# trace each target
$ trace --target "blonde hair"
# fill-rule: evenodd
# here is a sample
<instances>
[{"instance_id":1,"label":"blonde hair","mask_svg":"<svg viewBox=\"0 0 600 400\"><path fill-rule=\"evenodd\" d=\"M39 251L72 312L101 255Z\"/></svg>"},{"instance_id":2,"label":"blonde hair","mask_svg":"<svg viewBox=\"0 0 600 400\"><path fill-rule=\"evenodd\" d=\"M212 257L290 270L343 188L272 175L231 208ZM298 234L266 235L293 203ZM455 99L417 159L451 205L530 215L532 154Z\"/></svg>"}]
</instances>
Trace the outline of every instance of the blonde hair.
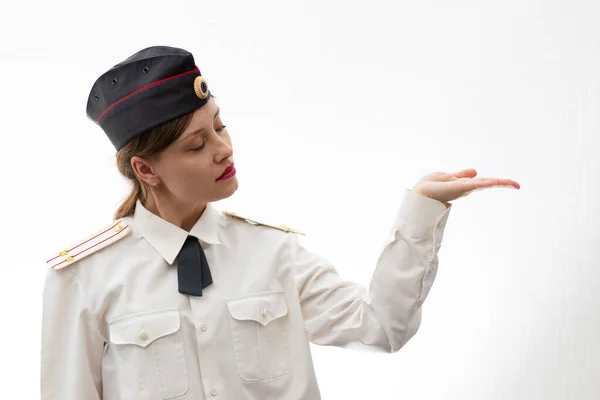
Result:
<instances>
[{"instance_id":1,"label":"blonde hair","mask_svg":"<svg viewBox=\"0 0 600 400\"><path fill-rule=\"evenodd\" d=\"M157 155L181 136L191 121L194 112L192 112L154 127L134 138L116 153L116 164L119 171L123 177L130 181L131 185L131 190L129 194L116 211L114 215L115 220L132 215L135 210L136 203L138 199L145 205L149 190L148 184L140 179L133 169L131 163L132 156L138 156L146 159L150 159Z\"/></svg>"}]
</instances>

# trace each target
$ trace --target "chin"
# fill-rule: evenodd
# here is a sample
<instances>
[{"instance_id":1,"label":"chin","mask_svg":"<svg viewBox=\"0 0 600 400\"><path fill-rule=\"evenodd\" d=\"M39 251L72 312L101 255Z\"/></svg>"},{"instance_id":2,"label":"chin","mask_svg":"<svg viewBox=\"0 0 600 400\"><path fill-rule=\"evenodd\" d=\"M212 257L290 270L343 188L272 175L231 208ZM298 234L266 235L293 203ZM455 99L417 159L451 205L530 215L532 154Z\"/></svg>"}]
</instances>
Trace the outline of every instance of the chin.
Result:
<instances>
[{"instance_id":1,"label":"chin","mask_svg":"<svg viewBox=\"0 0 600 400\"><path fill-rule=\"evenodd\" d=\"M237 176L234 176L234 177L230 179L222 190L218 194L217 198L212 201L217 201L225 199L231 197L237 190L239 185L238 183Z\"/></svg>"}]
</instances>

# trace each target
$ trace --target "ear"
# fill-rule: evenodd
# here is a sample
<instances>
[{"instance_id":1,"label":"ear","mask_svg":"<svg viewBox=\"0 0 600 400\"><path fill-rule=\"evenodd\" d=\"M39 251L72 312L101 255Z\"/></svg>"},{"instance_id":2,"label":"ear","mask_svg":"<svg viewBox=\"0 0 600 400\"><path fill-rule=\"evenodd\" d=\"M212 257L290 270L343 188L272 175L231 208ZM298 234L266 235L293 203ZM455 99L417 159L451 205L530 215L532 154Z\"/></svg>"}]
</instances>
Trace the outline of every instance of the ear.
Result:
<instances>
[{"instance_id":1,"label":"ear","mask_svg":"<svg viewBox=\"0 0 600 400\"><path fill-rule=\"evenodd\" d=\"M150 161L141 157L137 156L133 156L131 160L132 169L143 181L150 185L151 185L151 182L156 181L158 176L155 168Z\"/></svg>"}]
</instances>

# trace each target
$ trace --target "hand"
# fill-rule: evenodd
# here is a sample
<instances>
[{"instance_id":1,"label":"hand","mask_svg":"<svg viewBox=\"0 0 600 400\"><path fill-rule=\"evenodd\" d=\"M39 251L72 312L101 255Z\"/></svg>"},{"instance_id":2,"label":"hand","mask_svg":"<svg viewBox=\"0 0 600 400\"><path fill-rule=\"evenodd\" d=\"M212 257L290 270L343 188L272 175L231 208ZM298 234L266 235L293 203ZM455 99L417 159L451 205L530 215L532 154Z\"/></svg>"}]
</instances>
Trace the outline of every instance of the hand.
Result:
<instances>
[{"instance_id":1,"label":"hand","mask_svg":"<svg viewBox=\"0 0 600 400\"><path fill-rule=\"evenodd\" d=\"M516 182L508 179L486 178L481 177L475 178L477 174L476 169L467 169L454 173L434 172L423 177L412 190L418 194L443 202L447 207L451 206L448 202L465 196L477 190L494 187L507 187L515 189L520 189L520 185Z\"/></svg>"}]
</instances>

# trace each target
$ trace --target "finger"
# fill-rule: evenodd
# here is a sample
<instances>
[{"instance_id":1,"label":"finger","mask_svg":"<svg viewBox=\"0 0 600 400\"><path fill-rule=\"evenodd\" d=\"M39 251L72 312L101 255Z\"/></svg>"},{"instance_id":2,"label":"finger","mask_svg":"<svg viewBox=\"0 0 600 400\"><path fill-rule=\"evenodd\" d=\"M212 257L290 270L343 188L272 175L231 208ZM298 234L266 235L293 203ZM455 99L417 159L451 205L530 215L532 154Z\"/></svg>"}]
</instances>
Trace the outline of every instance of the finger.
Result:
<instances>
[{"instance_id":1,"label":"finger","mask_svg":"<svg viewBox=\"0 0 600 400\"><path fill-rule=\"evenodd\" d=\"M520 185L516 182L512 180L508 179L490 178L479 177L471 181L476 182L477 187L506 187L520 189Z\"/></svg>"}]
</instances>

